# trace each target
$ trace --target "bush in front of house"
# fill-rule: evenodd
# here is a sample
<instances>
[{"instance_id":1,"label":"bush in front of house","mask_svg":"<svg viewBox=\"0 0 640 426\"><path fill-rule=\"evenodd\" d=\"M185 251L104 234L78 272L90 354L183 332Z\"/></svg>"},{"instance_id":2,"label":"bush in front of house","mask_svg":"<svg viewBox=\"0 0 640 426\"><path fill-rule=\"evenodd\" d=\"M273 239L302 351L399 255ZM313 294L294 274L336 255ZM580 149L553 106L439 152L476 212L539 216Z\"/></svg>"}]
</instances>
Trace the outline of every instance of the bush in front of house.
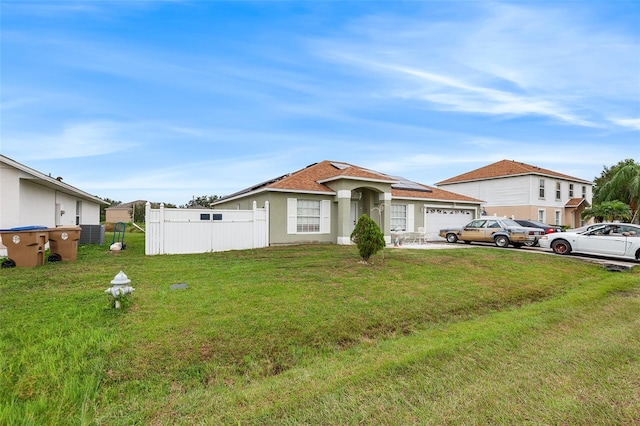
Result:
<instances>
[{"instance_id":1,"label":"bush in front of house","mask_svg":"<svg viewBox=\"0 0 640 426\"><path fill-rule=\"evenodd\" d=\"M364 261L368 261L370 257L385 247L384 235L375 221L365 214L363 214L359 219L354 230L351 235L351 238L358 247L359 253Z\"/></svg>"}]
</instances>

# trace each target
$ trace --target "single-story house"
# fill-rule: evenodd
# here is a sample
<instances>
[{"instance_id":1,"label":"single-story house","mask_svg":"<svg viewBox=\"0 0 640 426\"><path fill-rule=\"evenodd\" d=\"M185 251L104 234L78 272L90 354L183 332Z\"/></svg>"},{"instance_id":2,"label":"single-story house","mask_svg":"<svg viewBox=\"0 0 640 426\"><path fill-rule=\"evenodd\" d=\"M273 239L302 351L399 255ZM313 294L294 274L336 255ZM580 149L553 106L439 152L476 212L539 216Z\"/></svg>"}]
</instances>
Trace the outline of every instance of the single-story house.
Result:
<instances>
[{"instance_id":1,"label":"single-story house","mask_svg":"<svg viewBox=\"0 0 640 426\"><path fill-rule=\"evenodd\" d=\"M574 228L585 224L580 215L584 209L592 205L593 182L535 166L510 160L502 160L488 165L436 183L437 187L476 198L480 198L486 202L483 206L485 214L535 220L549 224L564 225Z\"/></svg>"},{"instance_id":2,"label":"single-story house","mask_svg":"<svg viewBox=\"0 0 640 426\"><path fill-rule=\"evenodd\" d=\"M134 201L120 204L116 206L109 207L105 209L105 221L108 223L112 223L123 222L127 223L135 221L134 214L134 207L139 206L143 211L147 202L146 200L138 200Z\"/></svg>"},{"instance_id":3,"label":"single-story house","mask_svg":"<svg viewBox=\"0 0 640 426\"><path fill-rule=\"evenodd\" d=\"M260 206L269 201L269 242L274 245L314 242L344 244L351 244L350 236L359 217L365 213L378 224L383 232L387 243L391 242L391 230L399 230L409 232L417 232L423 228L427 238L437 239L439 228L464 225L480 215L482 200L432 187L343 162L323 161L308 166L302 169L253 186L219 199L212 203L213 209L251 209L254 201Z\"/></svg>"},{"instance_id":4,"label":"single-story house","mask_svg":"<svg viewBox=\"0 0 640 426\"><path fill-rule=\"evenodd\" d=\"M55 178L37 171L5 156L0 155L0 229L6 229L25 226L39 225L48 227L80 225L100 225L100 206L109 204L97 197L89 194L64 182L61 177ZM0 243L0 256L7 256L6 248Z\"/></svg>"}]
</instances>

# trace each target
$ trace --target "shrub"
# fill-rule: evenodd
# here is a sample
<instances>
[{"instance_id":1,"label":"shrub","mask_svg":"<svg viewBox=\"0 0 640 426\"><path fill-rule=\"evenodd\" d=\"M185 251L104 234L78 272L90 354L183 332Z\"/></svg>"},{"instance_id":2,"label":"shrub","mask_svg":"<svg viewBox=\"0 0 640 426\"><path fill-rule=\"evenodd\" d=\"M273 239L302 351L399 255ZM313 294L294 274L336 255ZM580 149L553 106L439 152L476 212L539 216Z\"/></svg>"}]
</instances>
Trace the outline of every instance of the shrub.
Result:
<instances>
[{"instance_id":1,"label":"shrub","mask_svg":"<svg viewBox=\"0 0 640 426\"><path fill-rule=\"evenodd\" d=\"M364 261L368 261L370 257L385 247L384 235L375 221L365 214L363 214L359 219L354 230L351 235L351 238L358 247L359 253Z\"/></svg>"}]
</instances>

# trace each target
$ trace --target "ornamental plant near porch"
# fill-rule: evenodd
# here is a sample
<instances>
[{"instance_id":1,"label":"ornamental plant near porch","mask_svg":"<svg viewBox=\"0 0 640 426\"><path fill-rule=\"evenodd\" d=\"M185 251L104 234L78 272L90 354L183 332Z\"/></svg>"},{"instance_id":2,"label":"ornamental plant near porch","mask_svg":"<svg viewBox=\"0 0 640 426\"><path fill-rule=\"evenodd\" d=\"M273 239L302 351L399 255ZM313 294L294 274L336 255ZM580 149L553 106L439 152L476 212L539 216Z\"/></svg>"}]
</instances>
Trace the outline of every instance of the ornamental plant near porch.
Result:
<instances>
[{"instance_id":1,"label":"ornamental plant near porch","mask_svg":"<svg viewBox=\"0 0 640 426\"><path fill-rule=\"evenodd\" d=\"M356 226L351 235L351 238L358 247L359 253L364 261L367 262L370 257L385 247L384 236L376 222L364 213L358 220Z\"/></svg>"}]
</instances>

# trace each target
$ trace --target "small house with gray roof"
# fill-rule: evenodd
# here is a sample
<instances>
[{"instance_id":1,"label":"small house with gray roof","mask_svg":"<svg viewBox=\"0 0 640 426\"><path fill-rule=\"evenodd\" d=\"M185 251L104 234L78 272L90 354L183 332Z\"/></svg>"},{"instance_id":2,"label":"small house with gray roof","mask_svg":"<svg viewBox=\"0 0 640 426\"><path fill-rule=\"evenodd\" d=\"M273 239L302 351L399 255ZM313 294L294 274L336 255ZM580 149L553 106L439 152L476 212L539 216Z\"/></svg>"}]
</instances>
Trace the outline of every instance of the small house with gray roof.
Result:
<instances>
[{"instance_id":1,"label":"small house with gray roof","mask_svg":"<svg viewBox=\"0 0 640 426\"><path fill-rule=\"evenodd\" d=\"M80 225L87 226L100 224L100 207L109 204L98 197L81 190L64 182L62 177L54 177L40 172L3 155L0 155L0 229L7 229L28 226L39 226L50 227ZM7 251L5 246L0 243L0 256L5 256Z\"/></svg>"}]
</instances>

